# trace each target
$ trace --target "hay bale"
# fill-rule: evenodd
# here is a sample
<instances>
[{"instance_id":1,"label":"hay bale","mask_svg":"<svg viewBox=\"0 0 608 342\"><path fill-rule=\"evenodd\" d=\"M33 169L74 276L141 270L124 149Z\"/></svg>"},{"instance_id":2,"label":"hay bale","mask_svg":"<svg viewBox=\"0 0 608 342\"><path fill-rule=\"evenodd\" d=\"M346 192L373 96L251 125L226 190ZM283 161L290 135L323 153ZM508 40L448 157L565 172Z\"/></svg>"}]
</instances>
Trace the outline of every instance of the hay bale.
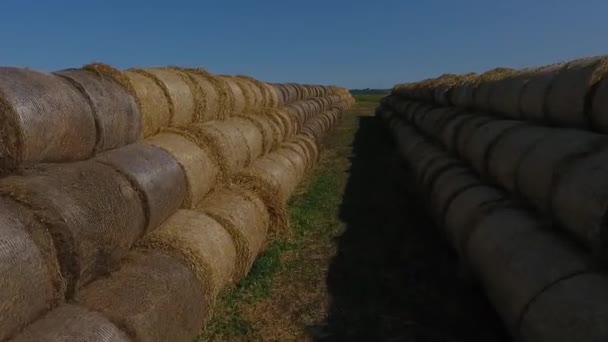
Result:
<instances>
[{"instance_id":1,"label":"hay bale","mask_svg":"<svg viewBox=\"0 0 608 342\"><path fill-rule=\"evenodd\" d=\"M198 146L208 152L214 162L218 167L220 171L220 180L225 180L225 178L243 168L250 163L250 152L247 140L230 120L225 122L216 122L204 124L193 124L186 128L176 128L170 130L186 137Z\"/></svg>"},{"instance_id":2,"label":"hay bale","mask_svg":"<svg viewBox=\"0 0 608 342\"><path fill-rule=\"evenodd\" d=\"M148 68L144 69L132 69L132 70L153 79L162 89L169 102L169 107L171 115L170 125L177 126L181 126L186 125L194 120L196 116L195 89L192 89L187 78L179 74L179 72L169 68Z\"/></svg>"},{"instance_id":3,"label":"hay bale","mask_svg":"<svg viewBox=\"0 0 608 342\"><path fill-rule=\"evenodd\" d=\"M605 275L597 273L587 273L564 279L554 284L537 297L531 304L522 320L520 330L522 340L543 342L556 341L608 341L608 327L605 323L606 315L608 311L608 280Z\"/></svg>"},{"instance_id":4,"label":"hay bale","mask_svg":"<svg viewBox=\"0 0 608 342\"><path fill-rule=\"evenodd\" d=\"M106 151L135 142L141 129L141 119L135 101L126 89L105 75L82 69L69 69L54 73L64 78L70 82L80 91L90 104L95 121L97 133L97 140L94 152Z\"/></svg>"},{"instance_id":5,"label":"hay bale","mask_svg":"<svg viewBox=\"0 0 608 342\"><path fill-rule=\"evenodd\" d=\"M265 247L267 239L268 227L270 218L264 202L260 198L250 191L234 188L219 191L211 195L202 202L198 210L211 217L223 226L231 236L235 245L237 258L234 277L235 281L239 281L246 276L258 255Z\"/></svg>"},{"instance_id":6,"label":"hay bale","mask_svg":"<svg viewBox=\"0 0 608 342\"><path fill-rule=\"evenodd\" d=\"M126 332L133 341L179 341L190 342L198 335L209 310L201 289L201 284L188 267L172 257L156 251L145 253L135 251L130 253L123 263L121 269L106 277L92 283L82 290L76 299L79 304L86 308L102 314Z\"/></svg>"},{"instance_id":7,"label":"hay bale","mask_svg":"<svg viewBox=\"0 0 608 342\"><path fill-rule=\"evenodd\" d=\"M572 127L589 128L590 124L587 114L587 97L590 93L592 88L605 76L608 70L608 59L605 57L595 57L576 60L565 65L556 76L550 87L546 96L545 105L547 112L547 119L558 124Z\"/></svg>"},{"instance_id":8,"label":"hay bale","mask_svg":"<svg viewBox=\"0 0 608 342\"><path fill-rule=\"evenodd\" d=\"M518 336L520 320L529 306L544 290L557 281L588 270L591 265L574 244L553 232L550 227L546 227L539 219L522 210L507 208L493 211L479 220L467 245L467 259L473 271L479 279L490 300L513 335Z\"/></svg>"},{"instance_id":9,"label":"hay bale","mask_svg":"<svg viewBox=\"0 0 608 342\"><path fill-rule=\"evenodd\" d=\"M605 258L608 256L605 245L608 240L605 221L608 204L608 184L606 175L607 171L608 152L605 143L593 150L588 152L587 156L582 157L571 163L564 163L560 169L551 191L551 212L560 226L586 245L590 249Z\"/></svg>"},{"instance_id":10,"label":"hay bale","mask_svg":"<svg viewBox=\"0 0 608 342\"><path fill-rule=\"evenodd\" d=\"M144 204L147 222L146 231L151 231L157 227L182 206L187 194L187 183L184 170L176 158L164 149L150 145L137 143L99 155L94 160L112 167L128 179L138 191Z\"/></svg>"},{"instance_id":11,"label":"hay bale","mask_svg":"<svg viewBox=\"0 0 608 342\"><path fill-rule=\"evenodd\" d=\"M307 161L306 155L304 150L297 148L292 148L290 145L282 146L282 148L276 152L293 163L293 169L297 175L298 183L305 175L307 170L312 166ZM295 186L291 191L292 194L295 189Z\"/></svg>"},{"instance_id":12,"label":"hay bale","mask_svg":"<svg viewBox=\"0 0 608 342\"><path fill-rule=\"evenodd\" d=\"M196 116L195 121L200 123L213 120L224 119L232 109L231 95L229 95L229 88L226 82L222 81L216 77L205 71L200 69L185 69L183 70L192 80L196 87L196 91L193 96L199 105L199 111Z\"/></svg>"},{"instance_id":13,"label":"hay bale","mask_svg":"<svg viewBox=\"0 0 608 342\"><path fill-rule=\"evenodd\" d=\"M429 194L430 202L430 207L432 210L436 221L441 227L445 226L445 219L450 205L457 196L468 189L475 187L480 186L479 180L474 173L467 168L456 165L438 173Z\"/></svg>"},{"instance_id":14,"label":"hay bale","mask_svg":"<svg viewBox=\"0 0 608 342\"><path fill-rule=\"evenodd\" d=\"M460 157L465 157L472 137L475 132L479 129L484 127L487 124L494 121L495 119L485 116L474 116L469 119L464 121L458 128L455 132L456 151Z\"/></svg>"},{"instance_id":15,"label":"hay bale","mask_svg":"<svg viewBox=\"0 0 608 342\"><path fill-rule=\"evenodd\" d=\"M261 156L264 152L264 142L265 140L262 132L257 125L248 120L241 117L235 117L226 122L233 125L234 129L238 130L245 139L247 144L246 150L249 152L248 156L248 160L247 164Z\"/></svg>"},{"instance_id":16,"label":"hay bale","mask_svg":"<svg viewBox=\"0 0 608 342\"><path fill-rule=\"evenodd\" d=\"M266 90L265 90L269 97L267 102L267 106L274 107L279 107L283 105L283 95L272 85L266 82L261 82L261 83Z\"/></svg>"},{"instance_id":17,"label":"hay bale","mask_svg":"<svg viewBox=\"0 0 608 342\"><path fill-rule=\"evenodd\" d=\"M0 300L0 340L6 340L41 315L63 300L65 288L60 272L55 249L50 235L44 226L28 210L9 199L1 198L0 203Z\"/></svg>"},{"instance_id":18,"label":"hay bale","mask_svg":"<svg viewBox=\"0 0 608 342\"><path fill-rule=\"evenodd\" d=\"M526 153L519 163L516 174L515 189L539 209L546 212L549 208L552 195L551 190L556 177L565 166L572 163L576 163L577 158L583 157L601 145L608 146L608 139L601 135L575 130L552 130L531 149Z\"/></svg>"},{"instance_id":19,"label":"hay bale","mask_svg":"<svg viewBox=\"0 0 608 342\"><path fill-rule=\"evenodd\" d=\"M442 128L441 134L438 140L451 152L456 152L458 147L457 143L457 139L458 133L460 129L466 122L466 121L471 120L477 117L476 115L467 113L462 113L464 114L457 115L446 120Z\"/></svg>"},{"instance_id":20,"label":"hay bale","mask_svg":"<svg viewBox=\"0 0 608 342\"><path fill-rule=\"evenodd\" d=\"M144 137L149 137L159 132L161 128L169 126L171 122L171 104L169 99L162 87L158 84L154 78L145 75L133 70L121 72L130 84L130 89L132 89L139 105L139 110L142 117L142 133Z\"/></svg>"},{"instance_id":21,"label":"hay bale","mask_svg":"<svg viewBox=\"0 0 608 342\"><path fill-rule=\"evenodd\" d=\"M281 130L282 141L285 141L287 138L297 134L297 122L286 110L282 109L268 109L267 114L266 114Z\"/></svg>"},{"instance_id":22,"label":"hay bale","mask_svg":"<svg viewBox=\"0 0 608 342\"><path fill-rule=\"evenodd\" d=\"M460 113L459 111L453 108L447 107L439 107L431 110L427 112L420 122L418 128L426 134L435 138L439 138L439 137L444 125L451 119Z\"/></svg>"},{"instance_id":23,"label":"hay bale","mask_svg":"<svg viewBox=\"0 0 608 342\"><path fill-rule=\"evenodd\" d=\"M277 94L279 99L278 104L279 104L278 108L279 107L286 105L288 102L289 93L287 88L282 84L271 84L271 85Z\"/></svg>"},{"instance_id":24,"label":"hay bale","mask_svg":"<svg viewBox=\"0 0 608 342\"><path fill-rule=\"evenodd\" d=\"M461 161L456 159L450 158L446 158L445 154L443 155L439 155L435 158L429 161L427 164L417 176L417 183L422 191L427 191L433 188L434 184L438 177L440 175L445 171L452 168L459 167L461 168L465 166Z\"/></svg>"},{"instance_id":25,"label":"hay bale","mask_svg":"<svg viewBox=\"0 0 608 342\"><path fill-rule=\"evenodd\" d=\"M490 109L491 110L509 118L516 119L521 119L522 115L520 112L520 97L523 90L533 73L529 70L522 70L493 83L493 88L488 101Z\"/></svg>"},{"instance_id":26,"label":"hay bale","mask_svg":"<svg viewBox=\"0 0 608 342\"><path fill-rule=\"evenodd\" d=\"M63 304L25 329L22 333L10 341L15 342L36 342L43 341L47 342L86 341L101 341L124 342L131 342L131 339L117 326L100 314L77 305L69 304Z\"/></svg>"},{"instance_id":27,"label":"hay bale","mask_svg":"<svg viewBox=\"0 0 608 342\"><path fill-rule=\"evenodd\" d=\"M63 275L68 283L68 296L72 295L76 289L114 269L133 243L143 234L145 226L145 215L142 203L136 191L127 179L110 167L93 161L66 164L42 165L37 168L24 171L22 175L13 175L0 180L0 195L10 198L30 209L38 221L44 223L52 236L57 250Z\"/></svg>"},{"instance_id":28,"label":"hay bale","mask_svg":"<svg viewBox=\"0 0 608 342\"><path fill-rule=\"evenodd\" d=\"M195 143L183 136L175 133L166 132L153 136L145 141L146 144L158 147L170 153L180 164L185 174L187 182L187 195L183 203L183 208L192 208L204 197L219 180L218 175L220 171L217 162L207 150L201 148Z\"/></svg>"},{"instance_id":29,"label":"hay bale","mask_svg":"<svg viewBox=\"0 0 608 342\"><path fill-rule=\"evenodd\" d=\"M94 115L91 108L85 97L65 79L51 74L25 69L0 67L0 113L4 128L0 138L0 170L8 170L41 162L62 162L86 159L93 154L97 138Z\"/></svg>"},{"instance_id":30,"label":"hay bale","mask_svg":"<svg viewBox=\"0 0 608 342\"><path fill-rule=\"evenodd\" d=\"M463 157L472 164L473 168L482 176L488 176L488 155L491 148L500 138L502 134L513 128L525 124L520 121L510 120L493 120L479 127L473 132L464 152Z\"/></svg>"},{"instance_id":31,"label":"hay bale","mask_svg":"<svg viewBox=\"0 0 608 342\"><path fill-rule=\"evenodd\" d=\"M243 114L247 106L247 101L245 97L245 94L242 89L238 82L233 76L220 75L216 77L224 82L228 87L231 102L230 106L231 110L227 115L236 115Z\"/></svg>"},{"instance_id":32,"label":"hay bale","mask_svg":"<svg viewBox=\"0 0 608 342\"><path fill-rule=\"evenodd\" d=\"M557 64L540 68L534 71L529 80L523 88L520 97L520 111L523 119L537 121L546 121L545 99L549 91L549 89L553 81L563 66L564 65Z\"/></svg>"},{"instance_id":33,"label":"hay bale","mask_svg":"<svg viewBox=\"0 0 608 342\"><path fill-rule=\"evenodd\" d=\"M195 210L180 210L172 216L158 229L148 235L138 243L139 248L150 250L161 251L175 258L188 267L195 275L201 285L201 289L208 307L212 306L214 300L222 289L233 283L233 277L235 273L236 257L235 245L227 231L216 221L209 216Z\"/></svg>"},{"instance_id":34,"label":"hay bale","mask_svg":"<svg viewBox=\"0 0 608 342\"><path fill-rule=\"evenodd\" d=\"M239 118L243 119L248 121L255 126L262 136L262 147L263 149L262 154L268 153L274 149L278 145L280 136L279 135L278 128L266 117L259 115L255 115L251 116L243 116Z\"/></svg>"},{"instance_id":35,"label":"hay bale","mask_svg":"<svg viewBox=\"0 0 608 342\"><path fill-rule=\"evenodd\" d=\"M495 182L510 191L516 191L516 173L520 163L524 156L529 151L545 137L550 132L547 128L529 125L518 125L504 131L491 147L487 150L487 169L490 176Z\"/></svg>"},{"instance_id":36,"label":"hay bale","mask_svg":"<svg viewBox=\"0 0 608 342\"><path fill-rule=\"evenodd\" d=\"M477 77L476 82L477 85L473 97L473 107L479 110L490 110L491 107L489 102L494 88L494 84L498 81L502 80L506 77L510 76L514 73L512 69L504 68L499 67L485 72Z\"/></svg>"},{"instance_id":37,"label":"hay bale","mask_svg":"<svg viewBox=\"0 0 608 342\"><path fill-rule=\"evenodd\" d=\"M504 193L493 187L485 186L478 180L478 186L473 186L458 193L452 200L448 206L445 216L445 231L449 241L461 257L466 257L466 250L469 238L476 228L478 221L490 212L499 208L503 208L510 205L506 198Z\"/></svg>"},{"instance_id":38,"label":"hay bale","mask_svg":"<svg viewBox=\"0 0 608 342\"><path fill-rule=\"evenodd\" d=\"M596 85L591 91L589 98L591 107L588 112L589 119L594 130L604 133L608 133L608 115L605 114L608 113L608 79L605 79L596 84Z\"/></svg>"}]
</instances>

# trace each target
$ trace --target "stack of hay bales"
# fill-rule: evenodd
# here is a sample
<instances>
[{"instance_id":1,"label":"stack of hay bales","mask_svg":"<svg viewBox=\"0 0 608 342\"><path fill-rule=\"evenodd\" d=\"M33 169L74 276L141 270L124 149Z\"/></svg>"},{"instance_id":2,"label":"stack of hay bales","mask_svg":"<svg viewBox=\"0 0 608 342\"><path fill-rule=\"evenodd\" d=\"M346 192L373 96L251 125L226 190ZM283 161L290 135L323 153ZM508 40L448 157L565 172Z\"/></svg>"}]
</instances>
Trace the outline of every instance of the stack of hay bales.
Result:
<instances>
[{"instance_id":1,"label":"stack of hay bales","mask_svg":"<svg viewBox=\"0 0 608 342\"><path fill-rule=\"evenodd\" d=\"M608 254L606 218L608 214L608 138L602 122L608 113L603 106L603 84L607 82L606 57L594 57L532 69L519 70L497 69L487 74L444 77L395 87L391 95L384 99L377 113L389 126L398 143L400 153L415 172L417 184L426 195L429 209L465 265L475 274L515 338L525 341L608 341L608 332L603 321L608 308L608 279L604 274Z\"/></svg>"},{"instance_id":2,"label":"stack of hay bales","mask_svg":"<svg viewBox=\"0 0 608 342\"><path fill-rule=\"evenodd\" d=\"M7 122L0 144L3 151L0 161L5 177L0 179L0 209L4 223L0 229L0 302L0 340L33 341L113 340L172 341L191 341L200 331L218 293L244 277L271 237L287 229L286 202L298 183L317 161L321 141L353 99L345 90L333 87L267 84L245 76L215 76L203 70L172 67L118 70L102 63L48 74L25 69L0 68L0 110ZM294 96L282 93L282 88L293 89Z\"/></svg>"}]
</instances>

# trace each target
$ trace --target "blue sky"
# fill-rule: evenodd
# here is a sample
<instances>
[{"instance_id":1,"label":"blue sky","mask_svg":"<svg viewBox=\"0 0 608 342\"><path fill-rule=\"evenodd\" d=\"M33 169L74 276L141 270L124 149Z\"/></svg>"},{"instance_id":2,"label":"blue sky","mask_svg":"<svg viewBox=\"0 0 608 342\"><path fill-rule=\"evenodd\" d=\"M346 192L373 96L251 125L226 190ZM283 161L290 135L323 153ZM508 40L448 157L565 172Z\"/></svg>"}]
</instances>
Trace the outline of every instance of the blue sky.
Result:
<instances>
[{"instance_id":1,"label":"blue sky","mask_svg":"<svg viewBox=\"0 0 608 342\"><path fill-rule=\"evenodd\" d=\"M218 73L240 73L270 81L285 81L342 85L350 88L389 87L398 82L417 80L447 72L457 73L486 70L498 66L520 67L543 64L589 55L608 53L608 19L608 0L524 1L520 0L402 1L319 0L247 1L145 1L3 0L0 27L0 64L30 67L49 71L82 65L92 61L103 61L119 67L166 65L199 66Z\"/></svg>"}]
</instances>

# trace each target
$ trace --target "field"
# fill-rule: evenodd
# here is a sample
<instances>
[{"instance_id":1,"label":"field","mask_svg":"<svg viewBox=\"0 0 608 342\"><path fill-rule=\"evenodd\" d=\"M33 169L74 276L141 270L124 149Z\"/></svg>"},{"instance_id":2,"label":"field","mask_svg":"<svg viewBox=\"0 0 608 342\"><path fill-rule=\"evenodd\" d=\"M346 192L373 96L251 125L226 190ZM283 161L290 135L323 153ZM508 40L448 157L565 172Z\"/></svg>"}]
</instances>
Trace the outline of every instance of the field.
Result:
<instances>
[{"instance_id":1,"label":"field","mask_svg":"<svg viewBox=\"0 0 608 342\"><path fill-rule=\"evenodd\" d=\"M401 164L383 123L372 115L382 95L356 95L357 104L347 111L335 130L325 142L326 149L318 167L289 203L289 211L294 233L290 237L273 242L256 262L248 277L236 288L224 294L218 304L215 315L199 341L350 341L354 340L401 341L508 341L499 320L479 290L468 282L458 266L456 257L439 235L412 187L407 169Z\"/></svg>"}]
</instances>

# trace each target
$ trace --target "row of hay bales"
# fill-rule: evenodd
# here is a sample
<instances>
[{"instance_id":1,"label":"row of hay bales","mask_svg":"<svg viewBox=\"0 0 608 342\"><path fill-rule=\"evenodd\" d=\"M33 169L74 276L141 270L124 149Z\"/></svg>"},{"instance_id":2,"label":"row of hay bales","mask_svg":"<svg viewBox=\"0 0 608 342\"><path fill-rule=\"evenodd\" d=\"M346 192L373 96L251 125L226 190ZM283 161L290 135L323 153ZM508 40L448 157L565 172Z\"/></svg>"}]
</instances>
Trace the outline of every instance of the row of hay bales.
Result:
<instances>
[{"instance_id":1,"label":"row of hay bales","mask_svg":"<svg viewBox=\"0 0 608 342\"><path fill-rule=\"evenodd\" d=\"M524 79L518 100L514 90L506 86L514 71L495 71L493 78L467 82L455 81L450 85L436 81L396 86L391 95L383 99L377 113L389 125L402 156L416 174L416 182L426 198L428 209L466 267L476 276L513 336L521 341L608 341L608 330L604 322L608 306L608 279L605 275L605 265L608 255L608 181L608 138L598 126L577 124L558 119L561 109L571 114L570 118L588 118L592 104L603 101L600 90L605 81L599 76L590 82L589 72L603 73L603 58L590 58L552 67L557 71L537 98L541 103L532 115L498 110L491 105L504 95L504 103L522 102L530 88L538 85L539 73L516 74ZM475 102L463 103L453 99L466 85ZM563 91L567 104L557 105L558 91ZM582 103L582 111L573 111L572 103ZM486 106L480 105L487 96Z\"/></svg>"},{"instance_id":2,"label":"row of hay bales","mask_svg":"<svg viewBox=\"0 0 608 342\"><path fill-rule=\"evenodd\" d=\"M6 172L21 166L28 166L43 162L67 162L87 159L98 153L133 143L156 134L165 127L186 125L224 119L230 116L254 113L313 98L325 98L332 95L346 96L345 90L337 87L290 84L270 84L245 76L215 75L201 69L170 67L140 68L120 70L104 64L91 64L79 69L72 69L49 73L27 69L7 67L0 67L0 112L4 128L0 134L0 169Z\"/></svg>"},{"instance_id":3,"label":"row of hay bales","mask_svg":"<svg viewBox=\"0 0 608 342\"><path fill-rule=\"evenodd\" d=\"M154 135L138 134L136 139L106 151L99 150L88 160L49 164L40 162L28 167L22 166L0 179L0 301L0 340L31 341L191 341L200 331L219 292L243 278L269 239L287 230L286 202L295 187L317 160L322 139L353 100L346 90L336 88L327 93L317 92L319 87L272 85L272 89L309 89L288 93L278 105L247 109L240 113L227 111L225 116L161 127ZM37 94L25 106L13 106L13 114L24 108L35 110L37 104L49 100ZM55 105L37 108L39 118L50 108L66 107L59 96L46 102ZM253 92L247 103L263 103L267 97ZM185 108L183 98L174 97L173 107ZM166 84L168 94L176 91L171 84ZM46 124L51 131L53 118ZM103 73L94 76L107 80ZM251 79L222 76L228 79Z\"/></svg>"},{"instance_id":4,"label":"row of hay bales","mask_svg":"<svg viewBox=\"0 0 608 342\"><path fill-rule=\"evenodd\" d=\"M608 56L596 56L534 68L516 69L498 68L479 74L469 74L457 75L449 74L419 82L398 85L394 87L393 94L408 99L462 107L488 112L512 119L535 121L546 124L577 128L590 129L604 133L608 133Z\"/></svg>"}]
</instances>

